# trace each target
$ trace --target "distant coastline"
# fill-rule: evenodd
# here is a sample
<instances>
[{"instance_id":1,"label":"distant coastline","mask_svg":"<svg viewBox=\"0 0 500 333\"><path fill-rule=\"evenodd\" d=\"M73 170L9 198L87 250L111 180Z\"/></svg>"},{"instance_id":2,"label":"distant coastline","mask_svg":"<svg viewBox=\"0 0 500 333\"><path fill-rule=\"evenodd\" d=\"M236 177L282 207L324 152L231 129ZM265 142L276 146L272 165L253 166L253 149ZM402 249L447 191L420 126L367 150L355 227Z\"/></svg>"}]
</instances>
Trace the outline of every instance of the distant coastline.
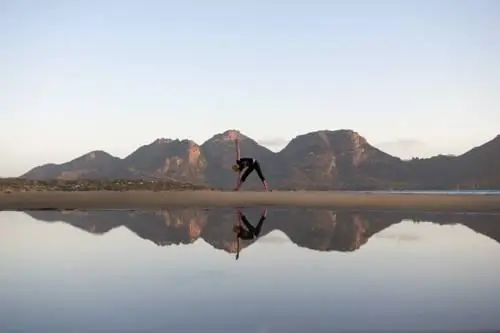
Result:
<instances>
[{"instance_id":1,"label":"distant coastline","mask_svg":"<svg viewBox=\"0 0 500 333\"><path fill-rule=\"evenodd\" d=\"M352 193L360 192L378 194L397 194L406 195L404 194L413 195L418 195L416 194L425 195L438 195L436 194L445 195L500 195L500 190L396 190L392 191L388 190L387 191L383 190L378 190L374 191L345 191L348 192L354 192Z\"/></svg>"},{"instance_id":2,"label":"distant coastline","mask_svg":"<svg viewBox=\"0 0 500 333\"><path fill-rule=\"evenodd\" d=\"M207 186L199 185L171 180L157 180L127 179L90 179L68 180L55 179L47 180L32 180L21 178L0 178L0 191L5 193L16 192L36 192L59 191L71 192L92 191L135 191L140 190L159 191L182 190L205 190L214 189Z\"/></svg>"},{"instance_id":3,"label":"distant coastline","mask_svg":"<svg viewBox=\"0 0 500 333\"><path fill-rule=\"evenodd\" d=\"M198 190L225 191L230 191L232 190L211 187L205 185L195 184L173 180L120 179L89 179L67 180L60 179L42 180L33 180L22 178L0 178L0 192L8 193L13 192L36 192L59 191L69 192L92 191L152 191L156 192L161 191ZM398 194L402 195L415 194L425 194L432 195L436 194L451 195L500 195L500 190L494 189L480 189L476 190L472 189L453 190L441 189L404 189L392 190L352 189L339 190L327 189L298 189L278 188L279 191L307 191L330 192L378 194ZM255 190L251 188L248 190Z\"/></svg>"}]
</instances>

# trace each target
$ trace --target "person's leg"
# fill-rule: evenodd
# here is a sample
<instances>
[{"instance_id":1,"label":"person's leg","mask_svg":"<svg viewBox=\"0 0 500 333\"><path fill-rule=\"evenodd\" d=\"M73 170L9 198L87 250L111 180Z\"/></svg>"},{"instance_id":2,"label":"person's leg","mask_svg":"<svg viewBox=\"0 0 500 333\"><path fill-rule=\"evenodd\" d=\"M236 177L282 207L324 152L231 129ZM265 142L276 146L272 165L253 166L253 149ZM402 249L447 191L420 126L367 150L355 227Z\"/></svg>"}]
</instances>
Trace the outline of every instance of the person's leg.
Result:
<instances>
[{"instance_id":1,"label":"person's leg","mask_svg":"<svg viewBox=\"0 0 500 333\"><path fill-rule=\"evenodd\" d=\"M258 161L255 161L254 163L254 167L258 175L264 186L266 191L268 191L269 190L267 181L264 176L261 169L260 165Z\"/></svg>"},{"instance_id":2,"label":"person's leg","mask_svg":"<svg viewBox=\"0 0 500 333\"><path fill-rule=\"evenodd\" d=\"M257 225L254 230L254 233L257 238L260 235L262 226L264 221L266 218L266 216L261 216L261 217Z\"/></svg>"},{"instance_id":3,"label":"person's leg","mask_svg":"<svg viewBox=\"0 0 500 333\"><path fill-rule=\"evenodd\" d=\"M250 223L246 217L247 216L242 215L241 218L243 223L247 228L249 231L253 233L255 238L259 237L263 223L266 218L266 216L261 216L261 217L258 223L255 227L251 224Z\"/></svg>"},{"instance_id":4,"label":"person's leg","mask_svg":"<svg viewBox=\"0 0 500 333\"><path fill-rule=\"evenodd\" d=\"M247 178L254 169L254 166L252 165L247 168L246 169L243 173L241 177L238 182L237 187L234 189L237 191L240 189L241 185L245 182Z\"/></svg>"},{"instance_id":5,"label":"person's leg","mask_svg":"<svg viewBox=\"0 0 500 333\"><path fill-rule=\"evenodd\" d=\"M241 216L241 220L244 225L245 225L248 230L254 234L255 234L256 228L251 224L250 223L246 217L246 216L242 214Z\"/></svg>"}]
</instances>

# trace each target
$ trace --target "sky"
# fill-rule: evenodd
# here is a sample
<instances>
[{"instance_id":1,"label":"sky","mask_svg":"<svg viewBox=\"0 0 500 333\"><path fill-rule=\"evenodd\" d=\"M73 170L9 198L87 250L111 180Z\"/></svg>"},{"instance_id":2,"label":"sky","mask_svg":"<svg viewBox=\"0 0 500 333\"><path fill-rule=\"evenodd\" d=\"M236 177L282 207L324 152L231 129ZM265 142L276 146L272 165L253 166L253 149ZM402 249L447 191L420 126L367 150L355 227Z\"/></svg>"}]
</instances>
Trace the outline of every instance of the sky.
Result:
<instances>
[{"instance_id":1,"label":"sky","mask_svg":"<svg viewBox=\"0 0 500 333\"><path fill-rule=\"evenodd\" d=\"M161 138L188 138L200 143L228 129L237 129L277 152L297 135L323 129L353 129L382 150L401 157L425 157L437 154L460 154L493 138L500 132L500 1L447 1L341 1L215 0L211 1L125 0L46 1L0 0L0 176L18 176L34 166L49 162L62 163L93 150L101 149L122 158L140 146Z\"/></svg>"}]
</instances>

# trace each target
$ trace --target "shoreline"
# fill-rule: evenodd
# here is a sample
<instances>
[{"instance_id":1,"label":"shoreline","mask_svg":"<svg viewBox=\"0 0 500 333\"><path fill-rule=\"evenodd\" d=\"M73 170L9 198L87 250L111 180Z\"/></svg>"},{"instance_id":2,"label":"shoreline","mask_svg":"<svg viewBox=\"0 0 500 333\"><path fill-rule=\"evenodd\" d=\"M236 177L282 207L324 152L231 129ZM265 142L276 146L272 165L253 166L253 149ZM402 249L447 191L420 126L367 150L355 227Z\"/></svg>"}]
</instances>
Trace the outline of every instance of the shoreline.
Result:
<instances>
[{"instance_id":1,"label":"shoreline","mask_svg":"<svg viewBox=\"0 0 500 333\"><path fill-rule=\"evenodd\" d=\"M90 210L113 209L130 209L135 210L148 209L159 209L176 207L196 207L201 208L239 206L270 206L341 209L364 209L410 211L476 212L500 212L500 195L481 195L467 194L461 195L409 193L376 193L362 192L288 191L258 192L249 191L235 192L230 192L199 190L185 191L123 191L85 191L65 192L61 191L0 193L0 210L30 210L51 209L58 210L73 209Z\"/></svg>"}]
</instances>

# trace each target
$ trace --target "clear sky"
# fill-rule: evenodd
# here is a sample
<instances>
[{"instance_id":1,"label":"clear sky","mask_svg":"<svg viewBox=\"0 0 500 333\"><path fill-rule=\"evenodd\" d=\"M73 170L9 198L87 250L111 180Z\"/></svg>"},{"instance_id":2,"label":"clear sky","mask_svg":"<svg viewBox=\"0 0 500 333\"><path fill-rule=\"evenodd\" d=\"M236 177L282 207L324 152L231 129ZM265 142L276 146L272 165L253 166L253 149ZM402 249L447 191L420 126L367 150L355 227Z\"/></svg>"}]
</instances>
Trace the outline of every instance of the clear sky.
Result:
<instances>
[{"instance_id":1,"label":"clear sky","mask_svg":"<svg viewBox=\"0 0 500 333\"><path fill-rule=\"evenodd\" d=\"M70 1L2 0L0 4L0 176L16 176L36 165L48 162L61 163L97 148L121 157L159 137L189 138L201 143L216 133L235 127L275 151L296 135L314 130L347 128L357 131L371 143L398 156L427 156L439 153L461 153L500 134L500 1L425 1L356 1L200 0L168 1L94 0Z\"/></svg>"}]
</instances>

